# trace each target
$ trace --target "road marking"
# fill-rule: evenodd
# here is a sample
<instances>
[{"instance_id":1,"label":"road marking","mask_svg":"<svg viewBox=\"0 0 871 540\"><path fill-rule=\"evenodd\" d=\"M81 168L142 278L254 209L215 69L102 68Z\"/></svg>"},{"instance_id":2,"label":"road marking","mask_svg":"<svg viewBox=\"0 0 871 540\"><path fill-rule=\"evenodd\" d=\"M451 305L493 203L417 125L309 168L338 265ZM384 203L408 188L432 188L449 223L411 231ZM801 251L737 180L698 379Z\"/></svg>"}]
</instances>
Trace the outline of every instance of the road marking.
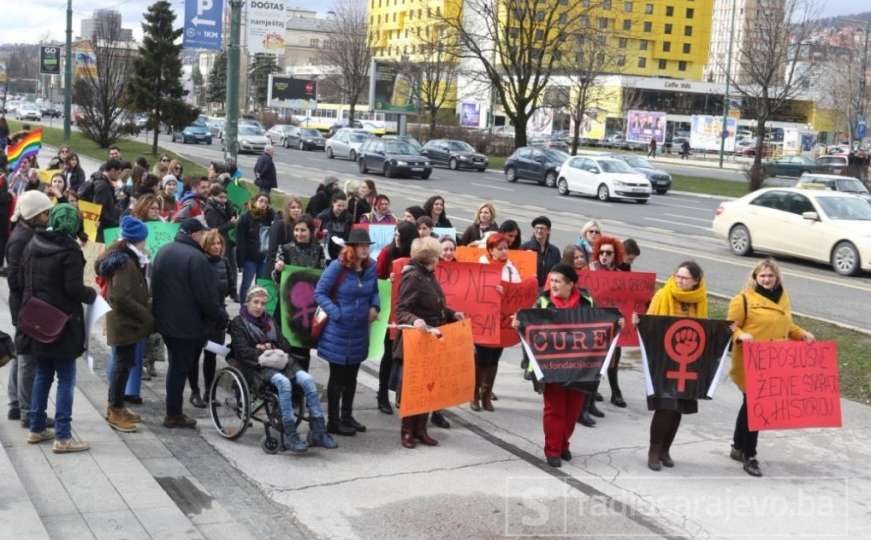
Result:
<instances>
[{"instance_id":1,"label":"road marking","mask_svg":"<svg viewBox=\"0 0 871 540\"><path fill-rule=\"evenodd\" d=\"M674 220L666 220L655 218L645 217L646 220L664 223L683 226L688 227L695 228L707 231L712 231L711 227L705 227L684 223Z\"/></svg>"},{"instance_id":2,"label":"road marking","mask_svg":"<svg viewBox=\"0 0 871 540\"><path fill-rule=\"evenodd\" d=\"M558 199L575 201L586 204L592 204L598 207L614 207L614 203L599 201L598 199L572 194L567 196L559 195L556 198Z\"/></svg>"},{"instance_id":3,"label":"road marking","mask_svg":"<svg viewBox=\"0 0 871 540\"><path fill-rule=\"evenodd\" d=\"M650 226L644 226L643 229L653 232L657 233L674 234L674 231L668 229L664 229L656 227Z\"/></svg>"},{"instance_id":4,"label":"road marking","mask_svg":"<svg viewBox=\"0 0 871 540\"><path fill-rule=\"evenodd\" d=\"M656 206L662 206L674 208L678 208L683 210L687 210L704 212L713 213L715 209L711 208L700 207L696 207L691 205L677 205L656 201Z\"/></svg>"},{"instance_id":5,"label":"road marking","mask_svg":"<svg viewBox=\"0 0 871 540\"><path fill-rule=\"evenodd\" d=\"M707 223L711 223L713 221L710 219L697 218L693 217L687 216L669 213L665 213L664 215L674 217Z\"/></svg>"},{"instance_id":6,"label":"road marking","mask_svg":"<svg viewBox=\"0 0 871 540\"><path fill-rule=\"evenodd\" d=\"M474 182L469 183L475 186L491 189L510 192L516 191L512 188L507 188L505 187L486 184L482 184Z\"/></svg>"}]
</instances>

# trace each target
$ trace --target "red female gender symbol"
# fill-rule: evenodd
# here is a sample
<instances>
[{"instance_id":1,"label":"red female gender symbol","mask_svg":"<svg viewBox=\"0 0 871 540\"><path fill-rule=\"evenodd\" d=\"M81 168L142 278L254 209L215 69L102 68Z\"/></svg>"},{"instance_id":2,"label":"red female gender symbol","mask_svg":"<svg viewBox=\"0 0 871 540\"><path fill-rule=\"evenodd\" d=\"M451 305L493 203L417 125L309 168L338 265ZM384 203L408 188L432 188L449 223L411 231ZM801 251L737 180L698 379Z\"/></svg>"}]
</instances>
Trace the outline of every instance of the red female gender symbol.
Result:
<instances>
[{"instance_id":1,"label":"red female gender symbol","mask_svg":"<svg viewBox=\"0 0 871 540\"><path fill-rule=\"evenodd\" d=\"M665 378L677 380L677 389L679 393L685 390L687 380L698 380L698 373L688 371L688 365L693 363L700 357L704 350L706 342L706 336L703 326L697 321L690 319L681 319L672 324L666 332L664 340L665 351L670 358L680 366L678 370L668 370Z\"/></svg>"}]
</instances>

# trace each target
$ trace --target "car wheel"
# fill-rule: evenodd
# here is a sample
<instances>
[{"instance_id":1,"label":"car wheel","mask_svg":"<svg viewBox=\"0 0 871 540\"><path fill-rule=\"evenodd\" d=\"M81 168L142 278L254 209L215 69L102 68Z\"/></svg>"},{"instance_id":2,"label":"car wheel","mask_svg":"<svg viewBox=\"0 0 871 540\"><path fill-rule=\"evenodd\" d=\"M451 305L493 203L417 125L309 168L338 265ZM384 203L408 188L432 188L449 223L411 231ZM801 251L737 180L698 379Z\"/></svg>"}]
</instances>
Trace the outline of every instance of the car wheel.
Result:
<instances>
[{"instance_id":1,"label":"car wheel","mask_svg":"<svg viewBox=\"0 0 871 540\"><path fill-rule=\"evenodd\" d=\"M481 167L477 169L479 173L480 172L484 172L486 171L486 167Z\"/></svg>"},{"instance_id":2,"label":"car wheel","mask_svg":"<svg viewBox=\"0 0 871 540\"><path fill-rule=\"evenodd\" d=\"M206 140L206 144L211 145L212 145L213 142L211 138L209 138Z\"/></svg>"},{"instance_id":3,"label":"car wheel","mask_svg":"<svg viewBox=\"0 0 871 540\"><path fill-rule=\"evenodd\" d=\"M298 149L301 151L305 151L305 145L303 141L300 141L299 144Z\"/></svg>"},{"instance_id":4,"label":"car wheel","mask_svg":"<svg viewBox=\"0 0 871 540\"><path fill-rule=\"evenodd\" d=\"M809 174L811 172L808 170L802 170L801 172L800 170L799 176L801 176L805 174Z\"/></svg>"},{"instance_id":5,"label":"car wheel","mask_svg":"<svg viewBox=\"0 0 871 540\"><path fill-rule=\"evenodd\" d=\"M367 174L368 170L364 159L360 159L358 162L358 169L361 174Z\"/></svg>"},{"instance_id":6,"label":"car wheel","mask_svg":"<svg viewBox=\"0 0 871 540\"><path fill-rule=\"evenodd\" d=\"M847 241L842 241L836 245L832 253L831 263L834 270L840 275L849 276L856 274L860 268L860 257L858 251L852 243Z\"/></svg>"},{"instance_id":7,"label":"car wheel","mask_svg":"<svg viewBox=\"0 0 871 540\"><path fill-rule=\"evenodd\" d=\"M394 174L392 167L389 163L385 163L383 171L384 176L387 178L393 178Z\"/></svg>"},{"instance_id":8,"label":"car wheel","mask_svg":"<svg viewBox=\"0 0 871 540\"><path fill-rule=\"evenodd\" d=\"M515 171L514 167L510 167L506 169L505 173L506 179L509 183L513 183L517 181L516 171Z\"/></svg>"},{"instance_id":9,"label":"car wheel","mask_svg":"<svg viewBox=\"0 0 871 540\"><path fill-rule=\"evenodd\" d=\"M610 200L610 194L607 185L603 183L599 187L597 191L597 196L599 200L605 202Z\"/></svg>"},{"instance_id":10,"label":"car wheel","mask_svg":"<svg viewBox=\"0 0 871 540\"><path fill-rule=\"evenodd\" d=\"M666 194L668 190L666 189L658 189L657 188L656 193L660 195L664 195Z\"/></svg>"},{"instance_id":11,"label":"car wheel","mask_svg":"<svg viewBox=\"0 0 871 540\"><path fill-rule=\"evenodd\" d=\"M352 149L349 154L349 159L352 161L356 161L357 156L356 151Z\"/></svg>"},{"instance_id":12,"label":"car wheel","mask_svg":"<svg viewBox=\"0 0 871 540\"><path fill-rule=\"evenodd\" d=\"M449 168L452 170L457 170L458 168L458 163L456 159L455 158L451 158L449 161Z\"/></svg>"},{"instance_id":13,"label":"car wheel","mask_svg":"<svg viewBox=\"0 0 871 540\"><path fill-rule=\"evenodd\" d=\"M423 180L427 180L429 179L431 175L431 171L427 171L422 174L421 177Z\"/></svg>"},{"instance_id":14,"label":"car wheel","mask_svg":"<svg viewBox=\"0 0 871 540\"><path fill-rule=\"evenodd\" d=\"M729 244L732 251L735 255L742 256L749 256L752 252L752 248L751 237L748 229L743 224L738 224L733 226L729 233Z\"/></svg>"},{"instance_id":15,"label":"car wheel","mask_svg":"<svg viewBox=\"0 0 871 540\"><path fill-rule=\"evenodd\" d=\"M649 199L636 199L636 202L639 204L645 204L647 203Z\"/></svg>"},{"instance_id":16,"label":"car wheel","mask_svg":"<svg viewBox=\"0 0 871 540\"><path fill-rule=\"evenodd\" d=\"M332 147L327 147L326 150L327 157L330 159L334 159L334 155Z\"/></svg>"},{"instance_id":17,"label":"car wheel","mask_svg":"<svg viewBox=\"0 0 871 540\"><path fill-rule=\"evenodd\" d=\"M560 195L566 196L570 194L567 181L565 178L560 178L557 182L557 189Z\"/></svg>"},{"instance_id":18,"label":"car wheel","mask_svg":"<svg viewBox=\"0 0 871 540\"><path fill-rule=\"evenodd\" d=\"M544 181L544 185L551 188L556 186L556 171L549 171L546 175Z\"/></svg>"}]
</instances>

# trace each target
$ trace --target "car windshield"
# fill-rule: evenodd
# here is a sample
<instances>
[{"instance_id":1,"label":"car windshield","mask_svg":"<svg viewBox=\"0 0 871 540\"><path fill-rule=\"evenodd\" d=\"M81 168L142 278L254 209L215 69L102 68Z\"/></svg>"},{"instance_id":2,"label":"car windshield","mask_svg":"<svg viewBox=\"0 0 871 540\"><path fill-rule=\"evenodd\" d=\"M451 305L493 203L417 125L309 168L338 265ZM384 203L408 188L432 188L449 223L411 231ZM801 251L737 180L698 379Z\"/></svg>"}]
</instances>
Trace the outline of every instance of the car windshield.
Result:
<instances>
[{"instance_id":1,"label":"car windshield","mask_svg":"<svg viewBox=\"0 0 871 540\"><path fill-rule=\"evenodd\" d=\"M850 178L851 179L843 179L837 181L838 191L853 193L868 193L868 190L859 180Z\"/></svg>"},{"instance_id":2,"label":"car windshield","mask_svg":"<svg viewBox=\"0 0 871 540\"><path fill-rule=\"evenodd\" d=\"M634 171L625 163L621 161L613 160L602 160L597 162L601 168L604 172L613 173L633 173Z\"/></svg>"},{"instance_id":3,"label":"car windshield","mask_svg":"<svg viewBox=\"0 0 871 540\"><path fill-rule=\"evenodd\" d=\"M239 134L244 135L262 135L263 131L259 128L255 126L249 125L240 125L238 129L239 129Z\"/></svg>"},{"instance_id":4,"label":"car windshield","mask_svg":"<svg viewBox=\"0 0 871 540\"><path fill-rule=\"evenodd\" d=\"M630 156L624 158L625 162L631 167L640 168L654 168L652 164L644 158Z\"/></svg>"},{"instance_id":5,"label":"car windshield","mask_svg":"<svg viewBox=\"0 0 871 540\"><path fill-rule=\"evenodd\" d=\"M385 143L385 152L389 154L411 155L415 155L418 153L414 147L410 144L406 142L402 141L393 141Z\"/></svg>"},{"instance_id":6,"label":"car windshield","mask_svg":"<svg viewBox=\"0 0 871 540\"><path fill-rule=\"evenodd\" d=\"M864 199L849 197L817 197L817 201L827 216L833 220L852 220L871 221L871 206Z\"/></svg>"},{"instance_id":7,"label":"car windshield","mask_svg":"<svg viewBox=\"0 0 871 540\"><path fill-rule=\"evenodd\" d=\"M351 142L363 142L369 139L370 138L368 135L360 133L352 133L348 135Z\"/></svg>"},{"instance_id":8,"label":"car windshield","mask_svg":"<svg viewBox=\"0 0 871 540\"><path fill-rule=\"evenodd\" d=\"M569 154L562 151L551 149L545 149L541 151L553 161L563 162L569 158Z\"/></svg>"},{"instance_id":9,"label":"car windshield","mask_svg":"<svg viewBox=\"0 0 871 540\"><path fill-rule=\"evenodd\" d=\"M300 134L305 137L316 138L320 137L320 132L314 129L300 129Z\"/></svg>"},{"instance_id":10,"label":"car windshield","mask_svg":"<svg viewBox=\"0 0 871 540\"><path fill-rule=\"evenodd\" d=\"M448 141L448 147L452 150L468 152L474 152L474 148L466 142L460 141Z\"/></svg>"}]
</instances>

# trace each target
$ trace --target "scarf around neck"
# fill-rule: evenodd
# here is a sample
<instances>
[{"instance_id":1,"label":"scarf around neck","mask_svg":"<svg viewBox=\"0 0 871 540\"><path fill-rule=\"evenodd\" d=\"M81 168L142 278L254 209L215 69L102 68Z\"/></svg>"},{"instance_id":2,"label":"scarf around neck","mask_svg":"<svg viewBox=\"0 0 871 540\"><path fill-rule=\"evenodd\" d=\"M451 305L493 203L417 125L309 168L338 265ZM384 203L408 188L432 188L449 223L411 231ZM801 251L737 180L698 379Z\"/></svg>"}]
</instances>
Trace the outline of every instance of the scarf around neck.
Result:
<instances>
[{"instance_id":1,"label":"scarf around neck","mask_svg":"<svg viewBox=\"0 0 871 540\"><path fill-rule=\"evenodd\" d=\"M783 287L779 284L772 289L767 289L757 284L755 287L755 292L760 295L778 305L783 294Z\"/></svg>"},{"instance_id":2,"label":"scarf around neck","mask_svg":"<svg viewBox=\"0 0 871 540\"><path fill-rule=\"evenodd\" d=\"M274 323L272 319L266 311L259 317L255 317L248 312L247 308L244 304L240 309L240 314L245 325L248 330L258 343L269 342L273 342L277 341L277 336Z\"/></svg>"},{"instance_id":3,"label":"scarf around neck","mask_svg":"<svg viewBox=\"0 0 871 540\"><path fill-rule=\"evenodd\" d=\"M649 308L648 313L652 315L677 316L681 311L679 304L697 304L696 315L699 318L708 318L708 305L706 287L704 279L701 280L697 288L687 291L681 290L678 286L676 281L672 275L665 283L661 290L654 297Z\"/></svg>"},{"instance_id":4,"label":"scarf around neck","mask_svg":"<svg viewBox=\"0 0 871 540\"><path fill-rule=\"evenodd\" d=\"M566 299L561 298L551 293L550 300L555 307L559 309L564 309L578 306L580 302L580 293L579 288L573 287L570 296Z\"/></svg>"}]
</instances>

